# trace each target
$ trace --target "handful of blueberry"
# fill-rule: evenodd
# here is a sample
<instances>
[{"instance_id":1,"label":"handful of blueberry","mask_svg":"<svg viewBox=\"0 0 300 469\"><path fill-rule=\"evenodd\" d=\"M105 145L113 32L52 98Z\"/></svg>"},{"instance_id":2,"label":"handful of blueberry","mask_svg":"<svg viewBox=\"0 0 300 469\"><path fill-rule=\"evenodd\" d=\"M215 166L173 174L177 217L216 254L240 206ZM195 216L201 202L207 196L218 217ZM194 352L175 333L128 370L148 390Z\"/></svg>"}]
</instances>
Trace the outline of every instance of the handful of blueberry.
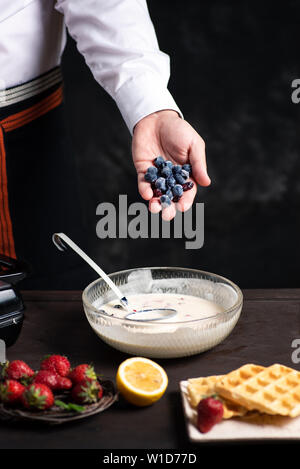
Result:
<instances>
[{"instance_id":1,"label":"handful of blueberry","mask_svg":"<svg viewBox=\"0 0 300 469\"><path fill-rule=\"evenodd\" d=\"M155 197L159 197L161 202L162 208L167 208L172 202L178 202L184 192L190 190L195 184L191 181L186 180L191 176L192 168L190 164L185 164L182 166L178 165L174 165L171 161L165 160L162 156L158 156L154 161L154 166L150 166L145 174L145 180L150 183Z\"/></svg>"}]
</instances>

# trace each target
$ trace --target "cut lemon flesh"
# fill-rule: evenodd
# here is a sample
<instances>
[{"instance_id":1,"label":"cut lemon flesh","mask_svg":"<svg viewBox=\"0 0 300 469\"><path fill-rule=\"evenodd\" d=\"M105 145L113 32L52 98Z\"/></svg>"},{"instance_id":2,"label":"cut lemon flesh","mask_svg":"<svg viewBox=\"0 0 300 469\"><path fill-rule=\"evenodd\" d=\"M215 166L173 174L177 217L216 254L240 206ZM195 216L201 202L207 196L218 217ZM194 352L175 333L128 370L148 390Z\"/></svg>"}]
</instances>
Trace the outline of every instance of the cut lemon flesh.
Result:
<instances>
[{"instance_id":1,"label":"cut lemon flesh","mask_svg":"<svg viewBox=\"0 0 300 469\"><path fill-rule=\"evenodd\" d=\"M152 404L162 397L168 385L168 378L166 373L163 368L151 360L141 357L133 357L122 362L118 369L116 379L117 386L119 391L128 402L138 406L146 406Z\"/></svg>"}]
</instances>

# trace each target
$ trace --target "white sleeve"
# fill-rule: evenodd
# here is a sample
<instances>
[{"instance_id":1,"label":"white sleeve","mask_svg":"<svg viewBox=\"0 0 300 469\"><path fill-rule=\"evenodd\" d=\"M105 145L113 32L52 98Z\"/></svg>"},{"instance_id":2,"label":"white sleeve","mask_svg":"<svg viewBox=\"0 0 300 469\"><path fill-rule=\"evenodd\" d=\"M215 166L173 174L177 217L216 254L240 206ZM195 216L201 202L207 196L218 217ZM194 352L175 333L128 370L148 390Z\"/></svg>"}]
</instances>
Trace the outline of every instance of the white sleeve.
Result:
<instances>
[{"instance_id":1,"label":"white sleeve","mask_svg":"<svg viewBox=\"0 0 300 469\"><path fill-rule=\"evenodd\" d=\"M172 109L182 115L170 93L167 88L170 72L169 56L159 50L155 31L149 15L146 0L57 0L55 8L64 15L66 25L70 34L76 40L78 49L85 59L95 78L115 101L131 133L133 132L134 125L142 118L156 111L167 109Z\"/></svg>"}]
</instances>

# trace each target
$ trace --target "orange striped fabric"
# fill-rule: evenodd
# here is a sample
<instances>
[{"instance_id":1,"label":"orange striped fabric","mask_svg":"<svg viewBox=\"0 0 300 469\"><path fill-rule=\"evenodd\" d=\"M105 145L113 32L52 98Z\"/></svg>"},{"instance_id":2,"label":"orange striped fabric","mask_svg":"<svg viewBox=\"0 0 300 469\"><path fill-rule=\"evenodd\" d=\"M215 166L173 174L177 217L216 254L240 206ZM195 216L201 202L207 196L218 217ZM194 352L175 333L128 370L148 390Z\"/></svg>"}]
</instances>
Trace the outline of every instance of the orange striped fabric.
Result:
<instances>
[{"instance_id":1,"label":"orange striped fabric","mask_svg":"<svg viewBox=\"0 0 300 469\"><path fill-rule=\"evenodd\" d=\"M9 201L7 177L6 164L5 137L6 133L14 130L40 117L56 107L62 102L63 94L62 86L61 86L48 96L32 106L24 110L3 119L0 123L0 253L1 253L10 257L16 258L15 244L14 240L12 224L9 207Z\"/></svg>"}]
</instances>

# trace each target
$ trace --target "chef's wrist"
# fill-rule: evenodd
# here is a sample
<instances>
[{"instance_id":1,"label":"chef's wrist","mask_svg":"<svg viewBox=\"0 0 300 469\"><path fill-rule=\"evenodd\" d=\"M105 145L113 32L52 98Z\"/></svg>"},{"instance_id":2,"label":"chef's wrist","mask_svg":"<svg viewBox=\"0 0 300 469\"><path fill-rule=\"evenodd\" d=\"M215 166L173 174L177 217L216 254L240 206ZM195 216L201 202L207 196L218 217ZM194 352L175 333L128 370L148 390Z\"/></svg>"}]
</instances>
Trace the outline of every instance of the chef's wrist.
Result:
<instances>
[{"instance_id":1,"label":"chef's wrist","mask_svg":"<svg viewBox=\"0 0 300 469\"><path fill-rule=\"evenodd\" d=\"M170 119L175 118L182 118L182 116L178 111L171 109L165 109L157 111L156 111L152 113L145 116L137 122L133 129L133 134L138 127L142 127L150 125L154 125L167 118Z\"/></svg>"}]
</instances>

